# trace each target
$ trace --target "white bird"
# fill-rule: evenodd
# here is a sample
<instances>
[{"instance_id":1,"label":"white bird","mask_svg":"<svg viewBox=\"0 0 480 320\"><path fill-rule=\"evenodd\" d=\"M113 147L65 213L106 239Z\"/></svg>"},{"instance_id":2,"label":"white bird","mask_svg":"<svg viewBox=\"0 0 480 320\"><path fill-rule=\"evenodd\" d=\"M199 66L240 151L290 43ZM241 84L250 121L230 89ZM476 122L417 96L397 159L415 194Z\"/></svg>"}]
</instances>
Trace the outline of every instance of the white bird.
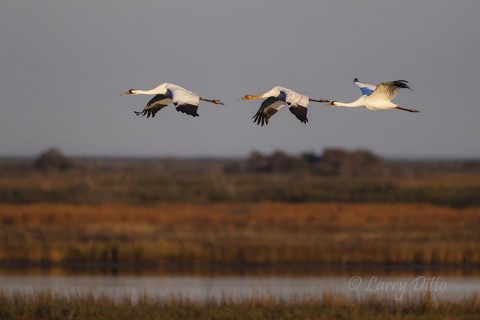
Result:
<instances>
[{"instance_id":1,"label":"white bird","mask_svg":"<svg viewBox=\"0 0 480 320\"><path fill-rule=\"evenodd\" d=\"M404 108L399 105L391 103L401 88L410 89L407 80L399 80L381 83L376 86L360 83L356 78L354 82L362 91L363 95L358 99L350 103L346 103L337 101L330 101L326 106L355 107L364 107L370 110L381 110L396 109L411 112L420 112L420 110Z\"/></svg>"},{"instance_id":2,"label":"white bird","mask_svg":"<svg viewBox=\"0 0 480 320\"><path fill-rule=\"evenodd\" d=\"M131 89L121 94L122 96L127 95L136 95L140 94L149 95L155 95L147 104L142 111L134 111L136 115L141 115L153 118L158 111L172 103L175 105L177 111L196 117L200 116L197 112L199 101L204 101L219 105L224 105L223 101L216 99L210 100L202 97L195 93L177 85L169 83L164 83L151 90L147 90Z\"/></svg>"},{"instance_id":3,"label":"white bird","mask_svg":"<svg viewBox=\"0 0 480 320\"><path fill-rule=\"evenodd\" d=\"M319 102L329 102L329 100L321 100L311 99L307 96L286 88L280 86L276 86L270 90L260 95L246 95L239 100L250 100L268 98L262 102L261 106L253 118L255 123L258 125L268 125L269 119L285 105L289 105L289 110L295 115L297 119L304 123L308 123L307 112L307 108L310 101Z\"/></svg>"}]
</instances>

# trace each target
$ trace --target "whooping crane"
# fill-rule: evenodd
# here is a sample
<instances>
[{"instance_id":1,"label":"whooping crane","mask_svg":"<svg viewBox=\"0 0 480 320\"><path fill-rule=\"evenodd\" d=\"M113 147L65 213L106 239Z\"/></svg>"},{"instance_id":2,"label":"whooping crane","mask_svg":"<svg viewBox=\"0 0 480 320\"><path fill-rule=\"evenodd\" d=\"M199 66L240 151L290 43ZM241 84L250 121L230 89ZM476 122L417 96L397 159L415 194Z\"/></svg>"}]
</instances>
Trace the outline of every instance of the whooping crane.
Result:
<instances>
[{"instance_id":1,"label":"whooping crane","mask_svg":"<svg viewBox=\"0 0 480 320\"><path fill-rule=\"evenodd\" d=\"M255 123L258 125L268 125L269 119L286 104L289 105L289 110L303 123L308 123L307 112L307 108L310 101L319 102L330 102L327 100L321 100L311 99L307 96L286 88L280 86L276 86L270 90L260 95L246 95L239 100L250 100L267 98L262 103L259 109L253 118Z\"/></svg>"},{"instance_id":2,"label":"whooping crane","mask_svg":"<svg viewBox=\"0 0 480 320\"><path fill-rule=\"evenodd\" d=\"M370 110L381 110L396 109L416 113L420 112L420 110L404 108L391 102L397 94L399 90L403 88L411 90L406 80L399 80L381 83L376 86L360 83L356 78L354 82L362 91L363 95L358 99L350 103L346 103L337 101L331 101L325 106L354 107L364 107ZM374 91L369 94L369 90L373 90Z\"/></svg>"},{"instance_id":3,"label":"whooping crane","mask_svg":"<svg viewBox=\"0 0 480 320\"><path fill-rule=\"evenodd\" d=\"M200 116L197 112L199 101L204 101L219 105L224 105L223 101L216 99L211 100L202 97L195 93L177 85L169 83L164 83L151 90L145 90L131 89L121 94L122 96L127 95L135 95L139 94L150 95L155 95L147 104L142 111L134 111L136 115L140 115L150 117L150 116L154 117L157 112L168 105L173 102L177 111L196 117Z\"/></svg>"}]
</instances>

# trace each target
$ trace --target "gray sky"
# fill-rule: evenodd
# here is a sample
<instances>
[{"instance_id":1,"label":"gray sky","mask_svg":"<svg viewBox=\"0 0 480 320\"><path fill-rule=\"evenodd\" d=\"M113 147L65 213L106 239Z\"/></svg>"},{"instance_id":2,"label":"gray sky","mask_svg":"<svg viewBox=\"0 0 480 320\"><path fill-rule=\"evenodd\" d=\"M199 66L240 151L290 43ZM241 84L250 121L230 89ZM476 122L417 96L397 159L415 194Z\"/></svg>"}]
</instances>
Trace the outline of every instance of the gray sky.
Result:
<instances>
[{"instance_id":1,"label":"gray sky","mask_svg":"<svg viewBox=\"0 0 480 320\"><path fill-rule=\"evenodd\" d=\"M52 145L71 155L193 156L242 156L253 150L268 152L279 149L294 153L305 151L322 151L325 147L366 148L388 157L480 157L480 106L474 101L480 72L480 0L364 1L250 1L118 1L21 0L0 3L0 155L35 155ZM276 85L282 85L315 98L326 98L349 102L359 97L360 91L351 83L354 76L367 83L407 79L415 92L402 91L394 101L406 107L418 107L423 113L416 114L400 111L369 111L365 109L324 108L315 103L309 105L309 124L303 125L286 109L275 115L267 127L259 127L251 121L261 101L237 101L247 93L261 93ZM142 110L150 96L120 97L120 93L129 88L150 89L163 82L176 83L209 98L222 99L226 105L200 104L198 119L174 111L172 105L158 113L155 119L136 117L132 110Z\"/></svg>"}]
</instances>

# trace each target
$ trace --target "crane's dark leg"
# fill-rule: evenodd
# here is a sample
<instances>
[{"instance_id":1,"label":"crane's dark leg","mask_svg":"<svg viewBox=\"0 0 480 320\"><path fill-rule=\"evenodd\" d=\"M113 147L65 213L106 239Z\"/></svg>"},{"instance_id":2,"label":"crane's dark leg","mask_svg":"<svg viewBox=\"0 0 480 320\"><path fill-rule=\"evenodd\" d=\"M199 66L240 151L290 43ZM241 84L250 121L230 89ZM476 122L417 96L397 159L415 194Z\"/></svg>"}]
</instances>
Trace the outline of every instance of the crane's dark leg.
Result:
<instances>
[{"instance_id":1,"label":"crane's dark leg","mask_svg":"<svg viewBox=\"0 0 480 320\"><path fill-rule=\"evenodd\" d=\"M224 105L224 104L221 100L215 99L208 99L201 97L200 96L200 100L203 101L211 103L220 105Z\"/></svg>"},{"instance_id":2,"label":"crane's dark leg","mask_svg":"<svg viewBox=\"0 0 480 320\"><path fill-rule=\"evenodd\" d=\"M415 113L419 113L420 111L416 109L411 109L405 108L398 106L397 105L396 109L410 112Z\"/></svg>"},{"instance_id":3,"label":"crane's dark leg","mask_svg":"<svg viewBox=\"0 0 480 320\"><path fill-rule=\"evenodd\" d=\"M322 99L309 99L309 101L315 102L326 103L330 102L330 100Z\"/></svg>"}]
</instances>

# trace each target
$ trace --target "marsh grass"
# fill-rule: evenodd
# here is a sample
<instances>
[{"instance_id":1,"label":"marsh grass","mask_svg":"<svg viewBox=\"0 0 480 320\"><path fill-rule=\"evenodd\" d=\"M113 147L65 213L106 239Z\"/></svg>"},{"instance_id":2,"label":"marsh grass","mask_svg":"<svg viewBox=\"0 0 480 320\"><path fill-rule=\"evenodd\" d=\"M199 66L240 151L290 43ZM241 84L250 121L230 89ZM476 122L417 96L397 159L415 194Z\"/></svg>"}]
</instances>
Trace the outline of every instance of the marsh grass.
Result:
<instances>
[{"instance_id":1,"label":"marsh grass","mask_svg":"<svg viewBox=\"0 0 480 320\"><path fill-rule=\"evenodd\" d=\"M68 170L60 171L37 171L28 162L0 160L0 198L3 203L25 204L40 203L103 204L154 205L161 203L278 202L294 203L305 202L375 203L427 203L452 207L471 207L480 206L480 172L478 162L470 164L461 162L451 167L445 163L435 170L435 163L390 163L392 173L385 175L349 175L327 176L307 171L279 172L268 173L260 172L254 173L246 171L231 172L226 169L228 160L134 159L104 159L78 160L78 165Z\"/></svg>"},{"instance_id":2,"label":"marsh grass","mask_svg":"<svg viewBox=\"0 0 480 320\"><path fill-rule=\"evenodd\" d=\"M11 319L19 320L24 319L178 319L362 319L476 319L480 313L480 299L475 295L460 301L434 301L427 296L417 299L407 299L400 301L396 301L373 297L361 300L348 299L340 295L325 294L319 297L306 299L277 299L267 296L235 301L226 297L222 300L210 300L200 303L195 301L173 297L160 300L150 298L144 295L134 302L128 297L116 300L106 296L96 296L92 294L72 296L59 295L48 292L40 292L32 295L14 294L7 294L0 291L0 319L6 320Z\"/></svg>"},{"instance_id":3,"label":"marsh grass","mask_svg":"<svg viewBox=\"0 0 480 320\"><path fill-rule=\"evenodd\" d=\"M480 208L456 209L423 204L414 205L408 204L310 204L256 203L238 204L224 203L220 204L169 204L147 207L116 205L70 205L64 204L0 205L0 264L33 264L66 267L74 265L89 264L100 266L138 266L147 265L155 267L166 265L193 268L202 264L239 265L261 265L278 264L303 266L311 264L333 264L341 266L378 264L383 265L432 265L478 266L480 262Z\"/></svg>"}]
</instances>

